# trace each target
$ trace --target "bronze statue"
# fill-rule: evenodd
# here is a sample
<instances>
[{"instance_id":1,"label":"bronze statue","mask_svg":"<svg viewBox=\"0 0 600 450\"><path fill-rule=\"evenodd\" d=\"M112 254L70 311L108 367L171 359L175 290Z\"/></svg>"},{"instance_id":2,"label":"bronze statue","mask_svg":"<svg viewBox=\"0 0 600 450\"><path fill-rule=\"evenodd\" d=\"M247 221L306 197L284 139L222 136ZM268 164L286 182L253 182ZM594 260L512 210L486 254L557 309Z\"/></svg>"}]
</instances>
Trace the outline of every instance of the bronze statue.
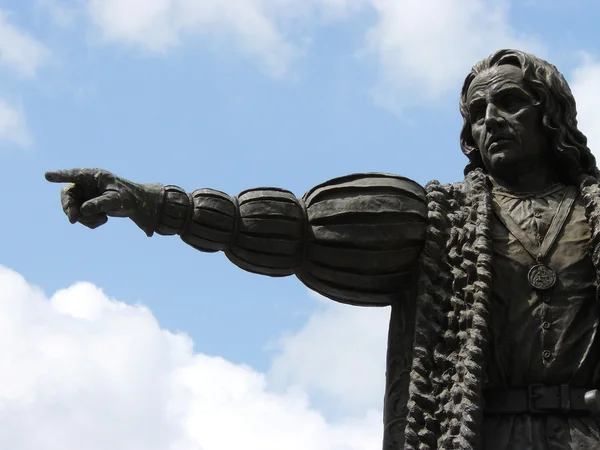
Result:
<instances>
[{"instance_id":1,"label":"bronze statue","mask_svg":"<svg viewBox=\"0 0 600 450\"><path fill-rule=\"evenodd\" d=\"M129 217L147 234L177 235L200 252L224 251L231 262L248 271L271 276L295 275L313 290L340 302L364 306L391 305L384 414L384 449L478 449L491 450L600 449L600 436L597 390L600 382L600 356L598 280L600 273L600 175L584 135L577 128L575 101L563 76L549 63L517 50L501 50L476 64L464 82L459 107L464 120L459 143L468 160L463 181L448 185L431 182L424 188L403 177L384 174L358 174L332 180L310 190L300 199L284 189L264 188L245 191L235 197L207 188L188 193L179 187L136 184L97 168L47 172L48 181L70 183L61 190L62 207L70 220L94 228L105 223L108 216Z\"/></svg>"}]
</instances>

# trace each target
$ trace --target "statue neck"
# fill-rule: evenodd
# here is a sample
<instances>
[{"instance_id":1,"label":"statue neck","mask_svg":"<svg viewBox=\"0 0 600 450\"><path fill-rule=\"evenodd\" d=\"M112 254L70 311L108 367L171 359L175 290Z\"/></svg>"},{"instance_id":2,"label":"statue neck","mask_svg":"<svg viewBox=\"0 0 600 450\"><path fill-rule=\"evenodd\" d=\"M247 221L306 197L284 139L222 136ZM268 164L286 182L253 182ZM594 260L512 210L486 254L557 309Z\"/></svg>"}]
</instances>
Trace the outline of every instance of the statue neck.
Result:
<instances>
[{"instance_id":1,"label":"statue neck","mask_svg":"<svg viewBox=\"0 0 600 450\"><path fill-rule=\"evenodd\" d=\"M506 175L495 173L489 173L493 184L505 190L516 193L531 193L542 192L561 182L561 180L554 168L544 165L537 165L525 171L515 171Z\"/></svg>"}]
</instances>

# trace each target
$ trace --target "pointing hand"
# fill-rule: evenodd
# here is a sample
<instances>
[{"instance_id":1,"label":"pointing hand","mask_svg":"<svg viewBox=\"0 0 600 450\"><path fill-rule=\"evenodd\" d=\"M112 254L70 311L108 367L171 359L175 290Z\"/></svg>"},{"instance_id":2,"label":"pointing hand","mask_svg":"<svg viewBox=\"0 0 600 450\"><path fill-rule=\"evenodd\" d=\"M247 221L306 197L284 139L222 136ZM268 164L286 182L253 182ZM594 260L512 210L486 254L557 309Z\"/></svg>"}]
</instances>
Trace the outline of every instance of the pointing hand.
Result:
<instances>
[{"instance_id":1,"label":"pointing hand","mask_svg":"<svg viewBox=\"0 0 600 450\"><path fill-rule=\"evenodd\" d=\"M46 172L45 176L46 180L55 183L69 183L61 189L61 203L64 211L71 223L78 222L92 229L96 228L107 222L108 216L119 217L131 217L138 207L139 193L144 189L143 185L137 184L117 176L103 169L71 169Z\"/></svg>"}]
</instances>

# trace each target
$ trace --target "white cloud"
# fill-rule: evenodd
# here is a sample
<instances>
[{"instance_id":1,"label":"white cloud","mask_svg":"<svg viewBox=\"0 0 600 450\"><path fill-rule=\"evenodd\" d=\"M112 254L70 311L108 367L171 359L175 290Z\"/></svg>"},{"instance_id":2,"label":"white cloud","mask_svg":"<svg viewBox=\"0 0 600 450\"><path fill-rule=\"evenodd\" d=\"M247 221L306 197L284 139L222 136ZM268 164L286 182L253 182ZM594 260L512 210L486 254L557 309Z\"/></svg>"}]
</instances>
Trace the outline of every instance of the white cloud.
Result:
<instances>
[{"instance_id":1,"label":"white cloud","mask_svg":"<svg viewBox=\"0 0 600 450\"><path fill-rule=\"evenodd\" d=\"M474 62L503 47L513 47L540 52L542 47L532 39L520 34L509 25L509 1L473 0L307 0L88 0L90 17L107 41L129 43L153 51L164 52L180 42L185 35L198 34L227 39L243 52L260 60L274 76L284 74L296 57L306 50L305 45L312 37L301 34L312 28L343 20L369 9L375 12L375 24L365 32L365 44L358 54L373 56L380 70L380 79L374 90L376 100L383 106L396 110L415 99L434 99L449 89L456 88ZM365 58L368 63L372 63L371 58Z\"/></svg>"},{"instance_id":2,"label":"white cloud","mask_svg":"<svg viewBox=\"0 0 600 450\"><path fill-rule=\"evenodd\" d=\"M182 37L195 34L204 35L232 41L236 47L244 53L258 58L272 75L277 76L282 75L298 51L281 34L276 24L268 15L262 0L206 0L202 1L190 0L89 0L89 13L92 20L97 26L105 40L121 42L131 45L135 45L154 52L164 52L180 43Z\"/></svg>"},{"instance_id":3,"label":"white cloud","mask_svg":"<svg viewBox=\"0 0 600 450\"><path fill-rule=\"evenodd\" d=\"M577 103L579 128L588 137L588 146L600 162L600 62L594 60L590 55L584 54L582 63L578 68L573 71L571 86L572 91Z\"/></svg>"},{"instance_id":4,"label":"white cloud","mask_svg":"<svg viewBox=\"0 0 600 450\"><path fill-rule=\"evenodd\" d=\"M323 396L339 411L349 411L356 412L381 407L384 393L385 371L385 361L389 315L389 308L363 308L339 304L324 298L321 310L312 316L301 330L283 338L275 345L278 350L269 374L275 385L282 386L296 384L316 396Z\"/></svg>"},{"instance_id":5,"label":"white cloud","mask_svg":"<svg viewBox=\"0 0 600 450\"><path fill-rule=\"evenodd\" d=\"M223 359L194 352L191 340L184 335L171 333L161 328L149 310L141 306L131 306L109 298L98 288L88 283L79 283L57 292L49 300L40 289L30 286L19 274L0 266L0 423L0 448L27 450L46 450L68 448L131 450L228 450L242 448L249 450L370 450L381 445L381 411L369 411L331 423L309 404L309 399L301 388L290 386L279 394L272 391L265 376L248 367L235 365Z\"/></svg>"},{"instance_id":6,"label":"white cloud","mask_svg":"<svg viewBox=\"0 0 600 450\"><path fill-rule=\"evenodd\" d=\"M361 9L366 0L201 0L88 0L88 10L91 20L97 27L103 39L109 42L121 42L154 52L163 53L180 44L183 38L194 35L207 36L232 43L241 52L258 59L272 76L281 76L288 70L293 60L303 53L309 37L303 35L294 43L287 35L297 27L299 21L316 20L324 23L339 20Z\"/></svg>"},{"instance_id":7,"label":"white cloud","mask_svg":"<svg viewBox=\"0 0 600 450\"><path fill-rule=\"evenodd\" d=\"M509 3L505 1L465 0L370 0L380 16L377 23L367 34L367 50L378 57L381 78L374 90L376 101L383 106L396 111L408 103L412 103L411 98L433 100L450 89L460 89L460 84L475 62L502 48L517 48L527 51L543 51L535 41L519 34L509 24Z\"/></svg>"},{"instance_id":8,"label":"white cloud","mask_svg":"<svg viewBox=\"0 0 600 450\"><path fill-rule=\"evenodd\" d=\"M39 68L49 59L50 51L40 42L8 21L6 13L0 10L0 65L7 67L26 77L30 77L34 76Z\"/></svg>"},{"instance_id":9,"label":"white cloud","mask_svg":"<svg viewBox=\"0 0 600 450\"><path fill-rule=\"evenodd\" d=\"M0 98L0 140L8 141L23 147L30 147L33 143L33 139L28 129L26 117L22 108L13 106Z\"/></svg>"}]
</instances>

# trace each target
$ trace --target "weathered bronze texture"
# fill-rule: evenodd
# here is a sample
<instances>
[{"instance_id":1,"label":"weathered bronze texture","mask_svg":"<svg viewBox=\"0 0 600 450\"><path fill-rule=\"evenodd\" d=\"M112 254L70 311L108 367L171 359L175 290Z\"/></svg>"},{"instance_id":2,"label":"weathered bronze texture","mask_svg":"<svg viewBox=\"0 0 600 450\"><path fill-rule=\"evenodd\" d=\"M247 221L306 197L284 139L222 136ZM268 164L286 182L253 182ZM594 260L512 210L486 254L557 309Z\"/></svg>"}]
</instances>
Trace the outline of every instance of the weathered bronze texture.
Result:
<instances>
[{"instance_id":1,"label":"weathered bronze texture","mask_svg":"<svg viewBox=\"0 0 600 450\"><path fill-rule=\"evenodd\" d=\"M600 264L600 176L584 135L577 128L575 102L566 81L554 66L528 53L503 49L476 64L463 83L459 109L465 121L460 136L461 149L468 159L464 181L446 185L433 181L423 188L407 178L385 174L356 174L328 181L308 191L301 199L278 187L247 190L235 197L208 188L189 193L176 186L136 184L100 169L76 169L46 173L47 181L68 183L61 191L62 208L70 220L95 229L111 216L131 218L146 234L179 235L184 242L203 252L223 251L233 263L248 271L271 276L295 275L310 288L336 301L362 306L391 306L384 415L384 449L473 449L496 450L600 449L600 408L596 388L600 387L600 357L598 283Z\"/></svg>"}]
</instances>

